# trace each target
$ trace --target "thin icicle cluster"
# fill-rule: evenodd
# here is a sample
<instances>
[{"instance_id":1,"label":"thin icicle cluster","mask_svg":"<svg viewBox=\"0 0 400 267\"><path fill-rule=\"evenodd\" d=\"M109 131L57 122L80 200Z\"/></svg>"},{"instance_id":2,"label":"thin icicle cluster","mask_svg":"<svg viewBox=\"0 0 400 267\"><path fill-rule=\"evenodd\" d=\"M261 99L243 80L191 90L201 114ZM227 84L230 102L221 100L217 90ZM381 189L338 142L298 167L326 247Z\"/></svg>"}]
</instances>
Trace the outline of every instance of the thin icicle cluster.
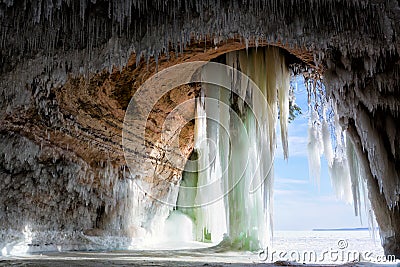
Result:
<instances>
[{"instance_id":1,"label":"thin icicle cluster","mask_svg":"<svg viewBox=\"0 0 400 267\"><path fill-rule=\"evenodd\" d=\"M324 99L324 90L319 90L315 87L309 87L309 108L311 111L309 122L308 135L308 154L310 178L314 178L318 185L319 183L321 168L321 160L322 154L327 159L329 174L333 188L338 198L348 203L353 203L356 215L360 215L361 211L361 202L364 201L367 215L372 216L371 209L365 189L364 173L360 166L352 141L347 137L346 132L342 130L337 115L330 115L335 109L331 104ZM373 222L373 218L371 217L369 222Z\"/></svg>"},{"instance_id":2,"label":"thin icicle cluster","mask_svg":"<svg viewBox=\"0 0 400 267\"><path fill-rule=\"evenodd\" d=\"M20 58L26 59L36 55L45 54L46 58L40 66L41 71L53 70L54 66L66 63L62 55L74 51L85 51L89 55L87 61L97 60L102 49L106 49L110 41L117 39L124 44L117 44L109 50L117 53L111 53L108 68L126 62L126 53L135 51L137 60L154 56L157 61L161 54L168 56L171 48L177 53L181 53L192 41L201 42L205 40L214 40L213 46L225 40L240 37L246 45L253 42L256 46L268 43L276 43L284 41L295 47L311 46L315 39L313 34L317 31L319 47L326 48L338 42L332 36L332 30L342 43L340 48L344 56L353 53L357 55L368 55L363 63L370 74L374 73L379 66L378 59L382 47L395 52L396 48L384 40L378 47L371 40L370 35L376 41L378 36L385 40L392 35L390 23L381 23L387 20L382 6L372 4L368 1L306 1L301 4L291 1L266 1L262 0L246 1L208 1L198 0L186 1L178 0L162 1L124 0L106 1L82 0L78 1L64 0L10 1L0 1L0 61L5 68L0 68L0 73L10 71ZM314 53L314 62L321 65L326 55L322 48ZM71 68L78 70L82 63L72 62ZM308 10L320 10L313 13L310 19ZM343 62L346 67L351 67L348 60ZM364 27L364 21L369 21L369 27ZM291 22L287 23L287 17L294 18ZM364 34L363 38L354 34Z\"/></svg>"}]
</instances>

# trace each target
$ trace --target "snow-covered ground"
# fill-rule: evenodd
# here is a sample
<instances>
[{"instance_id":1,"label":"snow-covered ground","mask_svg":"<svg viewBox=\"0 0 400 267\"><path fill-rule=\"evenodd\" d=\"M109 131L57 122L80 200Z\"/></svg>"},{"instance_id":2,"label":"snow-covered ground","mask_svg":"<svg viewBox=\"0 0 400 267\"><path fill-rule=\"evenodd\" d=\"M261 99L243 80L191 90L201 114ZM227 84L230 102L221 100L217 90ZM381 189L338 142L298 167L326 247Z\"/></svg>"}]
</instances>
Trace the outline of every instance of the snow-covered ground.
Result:
<instances>
[{"instance_id":1,"label":"snow-covered ground","mask_svg":"<svg viewBox=\"0 0 400 267\"><path fill-rule=\"evenodd\" d=\"M379 239L374 243L368 231L276 231L272 247L264 248L264 252L232 252L222 246L192 249L166 250L167 244L151 247L141 250L91 251L48 252L0 257L0 266L56 266L97 266L101 265L116 266L237 266L247 266L251 265L264 266L283 266L294 265L303 266L303 262L311 266L331 265L358 266L400 266L400 262L388 262L389 259L383 258L383 251L379 244ZM360 255L361 262L353 257ZM170 248L178 244L170 244Z\"/></svg>"}]
</instances>

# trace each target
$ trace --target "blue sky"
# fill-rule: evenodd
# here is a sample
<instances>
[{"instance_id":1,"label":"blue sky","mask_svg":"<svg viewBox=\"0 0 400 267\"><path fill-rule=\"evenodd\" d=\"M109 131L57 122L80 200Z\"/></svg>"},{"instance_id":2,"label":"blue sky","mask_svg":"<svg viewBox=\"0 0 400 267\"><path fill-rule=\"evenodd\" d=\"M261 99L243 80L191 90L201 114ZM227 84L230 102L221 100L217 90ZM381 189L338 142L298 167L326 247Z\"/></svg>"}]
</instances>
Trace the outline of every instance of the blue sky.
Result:
<instances>
[{"instance_id":1,"label":"blue sky","mask_svg":"<svg viewBox=\"0 0 400 267\"><path fill-rule=\"evenodd\" d=\"M307 93L304 87L303 80L298 77L297 82L298 86L295 90L296 102L302 109L303 115L298 116L289 126L288 132L289 136L289 157L288 161L284 160L282 150L279 134L278 139L278 146L275 159L274 209L274 230L310 230L316 228L336 228L359 227L368 227L368 223L365 217L363 216L361 225L360 218L355 216L353 206L337 199L333 190L328 173L328 168L326 160L322 156L321 167L321 172L320 189L314 182L309 179L308 172L307 145L307 128L308 124L307 105Z\"/></svg>"}]
</instances>

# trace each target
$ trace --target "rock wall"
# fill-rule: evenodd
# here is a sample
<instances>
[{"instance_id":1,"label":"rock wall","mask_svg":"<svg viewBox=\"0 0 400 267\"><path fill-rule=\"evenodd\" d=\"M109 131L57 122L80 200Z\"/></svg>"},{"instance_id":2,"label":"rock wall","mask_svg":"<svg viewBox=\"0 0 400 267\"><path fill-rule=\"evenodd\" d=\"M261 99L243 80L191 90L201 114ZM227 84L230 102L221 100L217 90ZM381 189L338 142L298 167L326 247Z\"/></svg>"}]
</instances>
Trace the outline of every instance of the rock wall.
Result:
<instances>
[{"instance_id":1,"label":"rock wall","mask_svg":"<svg viewBox=\"0 0 400 267\"><path fill-rule=\"evenodd\" d=\"M400 192L400 157L399 153L400 141L400 130L399 126L400 118L400 83L399 79L400 71L399 61L400 57L397 53L386 57L383 52L381 56L360 68L360 64L354 64L362 58L367 58L367 55L355 57L337 54L331 58L327 65L329 66L325 72L325 81L328 91L328 95L336 104L336 112L340 119L341 124L348 133L357 149L357 154L363 168L368 187L369 197L380 228L380 232L385 253L400 256L399 226L400 216L399 208Z\"/></svg>"}]
</instances>

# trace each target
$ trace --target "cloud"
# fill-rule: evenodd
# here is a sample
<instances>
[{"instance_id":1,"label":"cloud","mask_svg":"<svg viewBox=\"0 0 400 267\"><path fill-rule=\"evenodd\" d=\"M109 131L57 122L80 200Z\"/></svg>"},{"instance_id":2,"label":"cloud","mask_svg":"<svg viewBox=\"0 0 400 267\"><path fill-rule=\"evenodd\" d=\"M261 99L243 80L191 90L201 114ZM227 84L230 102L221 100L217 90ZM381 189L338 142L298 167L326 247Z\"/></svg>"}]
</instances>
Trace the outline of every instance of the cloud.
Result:
<instances>
[{"instance_id":1,"label":"cloud","mask_svg":"<svg viewBox=\"0 0 400 267\"><path fill-rule=\"evenodd\" d=\"M306 157L308 156L307 151L308 137L306 136L289 136L288 139L289 153L289 157ZM277 143L277 148L275 157L282 158L283 158L283 151L280 139Z\"/></svg>"},{"instance_id":2,"label":"cloud","mask_svg":"<svg viewBox=\"0 0 400 267\"><path fill-rule=\"evenodd\" d=\"M295 195L299 196L300 195L304 195L305 193L304 191L296 190L277 189L275 189L274 192L275 195L280 196L290 196L288 195L292 196Z\"/></svg>"},{"instance_id":3,"label":"cloud","mask_svg":"<svg viewBox=\"0 0 400 267\"><path fill-rule=\"evenodd\" d=\"M301 121L296 121L288 125L288 133L293 135L306 134L307 136L308 122L308 114L306 118L304 115L301 119Z\"/></svg>"},{"instance_id":4,"label":"cloud","mask_svg":"<svg viewBox=\"0 0 400 267\"><path fill-rule=\"evenodd\" d=\"M303 115L301 117L297 118L291 123L288 126L288 139L289 157L307 157L308 131L308 118ZM277 144L276 157L283 158L283 152L280 131L280 125L278 122L276 131L277 133Z\"/></svg>"},{"instance_id":5,"label":"cloud","mask_svg":"<svg viewBox=\"0 0 400 267\"><path fill-rule=\"evenodd\" d=\"M276 184L296 184L294 185L303 184L308 184L309 182L310 181L302 180L286 178L276 178L275 181Z\"/></svg>"}]
</instances>

